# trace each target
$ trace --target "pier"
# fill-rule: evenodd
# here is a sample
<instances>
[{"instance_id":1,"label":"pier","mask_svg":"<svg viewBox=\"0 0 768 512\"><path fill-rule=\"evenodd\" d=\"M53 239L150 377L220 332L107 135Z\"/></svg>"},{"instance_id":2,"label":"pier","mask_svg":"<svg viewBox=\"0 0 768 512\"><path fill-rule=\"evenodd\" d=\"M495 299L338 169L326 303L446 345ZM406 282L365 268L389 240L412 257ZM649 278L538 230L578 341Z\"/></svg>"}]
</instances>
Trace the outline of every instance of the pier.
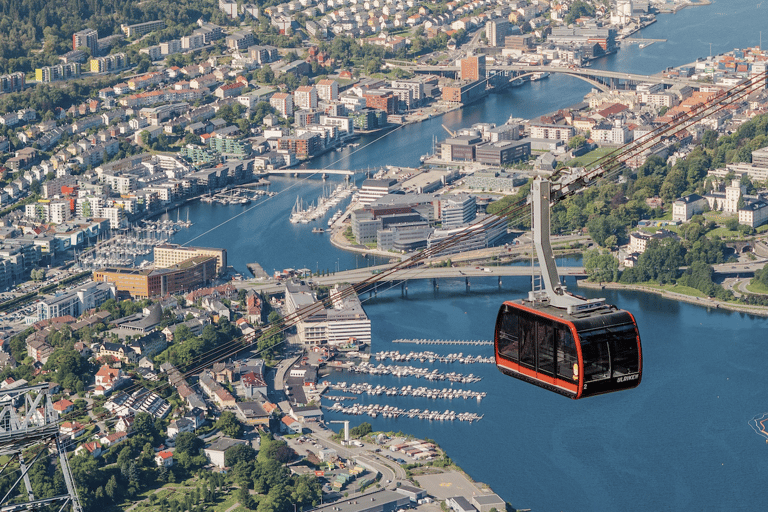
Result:
<instances>
[{"instance_id":1,"label":"pier","mask_svg":"<svg viewBox=\"0 0 768 512\"><path fill-rule=\"evenodd\" d=\"M365 394L379 396L383 395L390 396L401 396L420 397L432 399L446 399L450 400L457 399L472 399L481 400L488 395L484 392L478 392L467 390L448 388L439 389L424 387L423 386L414 388L410 385L399 388L395 386L389 387L380 385L374 386L368 383L353 383L348 385L346 381L328 385L328 389L345 392L357 395ZM328 396L324 398L334 401L347 400L351 400L357 398L345 396L335 397Z\"/></svg>"},{"instance_id":2,"label":"pier","mask_svg":"<svg viewBox=\"0 0 768 512\"><path fill-rule=\"evenodd\" d=\"M451 363L458 362L463 364L482 363L495 363L495 357L490 357L467 355L463 355L463 353L443 355L428 351L416 352L411 352L407 354L402 354L398 351L386 351L376 353L371 355L378 361L380 361L388 359L399 362L403 361L408 362L415 360L432 363L436 362L445 363Z\"/></svg>"},{"instance_id":3,"label":"pier","mask_svg":"<svg viewBox=\"0 0 768 512\"><path fill-rule=\"evenodd\" d=\"M338 402L330 407L326 407L327 410L349 415L359 415L366 414L375 419L379 415L386 418L395 418L404 417L443 421L465 421L470 422L479 421L484 416L473 413L459 413L447 410L443 412L415 409L407 410L392 406L387 405L373 404L362 406L356 404L350 407L344 407Z\"/></svg>"},{"instance_id":4,"label":"pier","mask_svg":"<svg viewBox=\"0 0 768 512\"><path fill-rule=\"evenodd\" d=\"M394 343L398 343L422 345L463 345L486 346L494 345L492 341L480 340L442 340L420 339L397 339L392 341Z\"/></svg>"},{"instance_id":5,"label":"pier","mask_svg":"<svg viewBox=\"0 0 768 512\"><path fill-rule=\"evenodd\" d=\"M454 372L442 373L435 369L431 371L425 368L421 368L409 366L390 365L386 366L380 364L374 367L371 363L361 362L359 365L350 367L348 370L354 373L377 375L389 375L397 377L407 377L424 378L425 380L436 381L448 380L457 383L471 383L478 382L483 379L472 374L466 375Z\"/></svg>"}]
</instances>

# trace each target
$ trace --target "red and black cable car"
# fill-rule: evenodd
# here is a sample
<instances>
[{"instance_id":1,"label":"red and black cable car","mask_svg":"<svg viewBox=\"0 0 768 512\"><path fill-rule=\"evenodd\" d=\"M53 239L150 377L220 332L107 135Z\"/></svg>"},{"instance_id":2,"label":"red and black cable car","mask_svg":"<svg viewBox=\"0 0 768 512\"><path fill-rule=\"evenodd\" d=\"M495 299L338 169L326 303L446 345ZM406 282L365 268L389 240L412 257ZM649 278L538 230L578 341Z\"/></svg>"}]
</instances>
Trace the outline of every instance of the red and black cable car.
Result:
<instances>
[{"instance_id":1,"label":"red and black cable car","mask_svg":"<svg viewBox=\"0 0 768 512\"><path fill-rule=\"evenodd\" d=\"M501 306L496 322L494 341L496 366L505 374L556 392L574 399L633 388L639 385L642 377L642 351L635 319L631 313L608 305L581 313L576 312L569 314L562 309L547 305L537 305L527 301L507 301Z\"/></svg>"},{"instance_id":2,"label":"red and black cable car","mask_svg":"<svg viewBox=\"0 0 768 512\"><path fill-rule=\"evenodd\" d=\"M507 301L501 307L496 321L494 340L497 368L505 374L567 396L574 399L633 388L639 385L642 377L642 350L637 325L632 314L608 304L602 299L587 299L568 292L560 282L549 238L550 221L549 216L550 182L536 178L531 186L533 239L541 269L542 288L530 292L527 300Z\"/></svg>"}]
</instances>

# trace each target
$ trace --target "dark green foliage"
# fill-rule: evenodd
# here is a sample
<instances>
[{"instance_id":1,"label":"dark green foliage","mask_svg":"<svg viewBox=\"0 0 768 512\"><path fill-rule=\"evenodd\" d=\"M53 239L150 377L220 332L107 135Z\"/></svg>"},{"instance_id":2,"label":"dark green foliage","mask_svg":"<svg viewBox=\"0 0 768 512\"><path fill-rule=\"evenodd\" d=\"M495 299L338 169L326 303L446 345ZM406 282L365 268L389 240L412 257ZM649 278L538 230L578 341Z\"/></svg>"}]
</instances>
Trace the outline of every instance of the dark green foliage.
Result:
<instances>
[{"instance_id":1,"label":"dark green foliage","mask_svg":"<svg viewBox=\"0 0 768 512\"><path fill-rule=\"evenodd\" d=\"M230 411L223 411L216 423L216 428L222 431L226 436L236 438L242 434L242 425L237 418L235 414Z\"/></svg>"},{"instance_id":2,"label":"dark green foliage","mask_svg":"<svg viewBox=\"0 0 768 512\"><path fill-rule=\"evenodd\" d=\"M618 272L619 262L611 253L602 253L598 250L587 251L584 255L584 267L590 281L597 281L601 282L605 281L612 282L618 280Z\"/></svg>"},{"instance_id":3,"label":"dark green foliage","mask_svg":"<svg viewBox=\"0 0 768 512\"><path fill-rule=\"evenodd\" d=\"M372 432L372 428L371 424L367 422L364 422L359 425L350 429L350 436L357 438L362 437Z\"/></svg>"},{"instance_id":4,"label":"dark green foliage","mask_svg":"<svg viewBox=\"0 0 768 512\"><path fill-rule=\"evenodd\" d=\"M595 9L594 5L584 2L580 0L576 0L571 6L567 14L564 19L564 23L567 25L574 23L579 17L592 17L595 13Z\"/></svg>"},{"instance_id":5,"label":"dark green foliage","mask_svg":"<svg viewBox=\"0 0 768 512\"><path fill-rule=\"evenodd\" d=\"M225 456L225 465L229 467L235 466L238 462L249 462L255 459L256 451L248 444L238 444L227 449L224 454Z\"/></svg>"},{"instance_id":6,"label":"dark green foliage","mask_svg":"<svg viewBox=\"0 0 768 512\"><path fill-rule=\"evenodd\" d=\"M202 17L215 23L228 25L233 23L214 3L199 0L189 0L181 3L168 0L150 0L140 3L129 0L109 0L93 1L59 0L55 2L44 0L1 0L0 5L0 69L3 73L11 71L30 71L39 66L57 64L57 54L62 54L72 49L72 34L84 28L96 28L100 37L119 33L121 23L130 24L163 19L167 25L165 29L149 35L143 44L150 45L162 39L176 38L191 32L197 19Z\"/></svg>"},{"instance_id":7,"label":"dark green foliage","mask_svg":"<svg viewBox=\"0 0 768 512\"><path fill-rule=\"evenodd\" d=\"M625 270L621 277L621 282L632 283L650 281L656 281L660 284L671 283L675 282L680 268L684 261L684 249L679 242L670 237L660 240L654 240L650 241L645 251L640 257L636 266Z\"/></svg>"}]
</instances>

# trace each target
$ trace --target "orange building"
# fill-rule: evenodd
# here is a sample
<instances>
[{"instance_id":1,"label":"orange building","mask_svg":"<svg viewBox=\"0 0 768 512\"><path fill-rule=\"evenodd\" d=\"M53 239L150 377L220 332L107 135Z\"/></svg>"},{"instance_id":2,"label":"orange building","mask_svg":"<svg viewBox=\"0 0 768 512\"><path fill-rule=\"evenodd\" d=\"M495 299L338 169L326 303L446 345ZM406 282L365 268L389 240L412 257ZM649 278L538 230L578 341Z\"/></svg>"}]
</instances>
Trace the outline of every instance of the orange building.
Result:
<instances>
[{"instance_id":1,"label":"orange building","mask_svg":"<svg viewBox=\"0 0 768 512\"><path fill-rule=\"evenodd\" d=\"M122 267L106 268L94 271L93 276L93 281L114 283L120 295L136 299L152 298L187 292L210 282L216 275L216 266L217 260L215 256L197 256L167 268L139 269Z\"/></svg>"},{"instance_id":2,"label":"orange building","mask_svg":"<svg viewBox=\"0 0 768 512\"><path fill-rule=\"evenodd\" d=\"M480 55L478 56L468 57L461 60L461 73L460 77L461 81L468 80L474 81L479 80L484 80L486 77L486 59L485 55Z\"/></svg>"}]
</instances>

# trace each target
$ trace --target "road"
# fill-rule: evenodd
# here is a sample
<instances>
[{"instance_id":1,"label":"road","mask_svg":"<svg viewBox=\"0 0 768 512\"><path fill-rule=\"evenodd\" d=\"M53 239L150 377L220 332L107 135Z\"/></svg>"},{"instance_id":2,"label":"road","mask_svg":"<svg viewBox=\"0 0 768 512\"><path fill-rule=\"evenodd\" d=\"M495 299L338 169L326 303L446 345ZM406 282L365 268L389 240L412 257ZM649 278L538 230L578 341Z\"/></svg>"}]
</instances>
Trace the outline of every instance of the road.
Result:
<instances>
[{"instance_id":1,"label":"road","mask_svg":"<svg viewBox=\"0 0 768 512\"><path fill-rule=\"evenodd\" d=\"M396 480L406 480L406 472L399 464L384 457L375 452L379 447L365 442L363 447L346 446L342 446L330 437L335 433L331 430L325 429L315 425L308 425L312 431L313 436L321 446L334 449L340 457L359 460L376 469L381 473L382 477L380 482L383 487L395 488L397 485Z\"/></svg>"}]
</instances>

